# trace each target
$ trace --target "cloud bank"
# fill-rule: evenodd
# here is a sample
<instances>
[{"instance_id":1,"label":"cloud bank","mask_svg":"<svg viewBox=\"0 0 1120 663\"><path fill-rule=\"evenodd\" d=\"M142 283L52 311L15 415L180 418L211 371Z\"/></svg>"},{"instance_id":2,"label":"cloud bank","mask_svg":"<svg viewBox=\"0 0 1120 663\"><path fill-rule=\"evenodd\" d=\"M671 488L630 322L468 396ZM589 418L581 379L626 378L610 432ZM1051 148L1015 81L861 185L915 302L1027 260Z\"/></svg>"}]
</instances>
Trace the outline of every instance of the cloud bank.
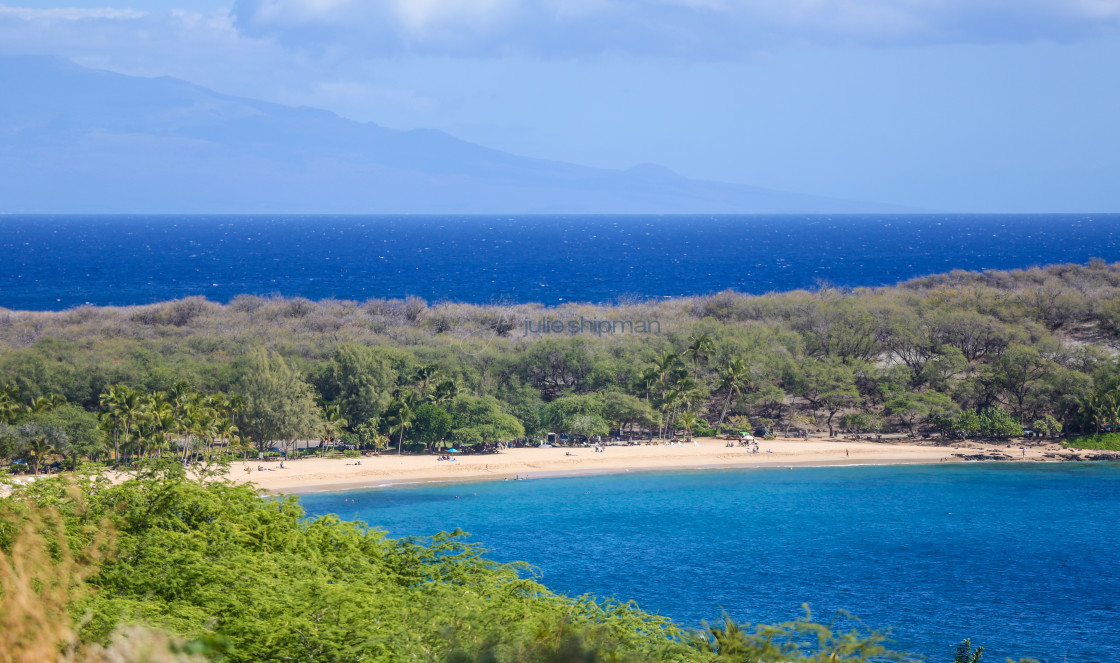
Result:
<instances>
[{"instance_id":1,"label":"cloud bank","mask_svg":"<svg viewBox=\"0 0 1120 663\"><path fill-rule=\"evenodd\" d=\"M236 24L244 33L306 43L342 42L378 53L487 57L509 55L536 57L582 57L603 54L711 59L731 59L790 44L892 46L916 44L1017 42L1044 39L1067 41L1120 33L1120 0L288 0L238 0L234 10Z\"/></svg>"},{"instance_id":2,"label":"cloud bank","mask_svg":"<svg viewBox=\"0 0 1120 663\"><path fill-rule=\"evenodd\" d=\"M735 60L793 45L886 47L951 43L1008 43L1041 40L1072 41L1120 34L1120 0L238 0L230 10L202 13L188 10L86 9L72 8L34 9L0 5L0 52L51 52L81 58L86 65L110 64L112 53L142 53L155 61L173 52L229 57L277 49L314 58L438 57L592 58L603 55L671 58L683 60Z\"/></svg>"}]
</instances>

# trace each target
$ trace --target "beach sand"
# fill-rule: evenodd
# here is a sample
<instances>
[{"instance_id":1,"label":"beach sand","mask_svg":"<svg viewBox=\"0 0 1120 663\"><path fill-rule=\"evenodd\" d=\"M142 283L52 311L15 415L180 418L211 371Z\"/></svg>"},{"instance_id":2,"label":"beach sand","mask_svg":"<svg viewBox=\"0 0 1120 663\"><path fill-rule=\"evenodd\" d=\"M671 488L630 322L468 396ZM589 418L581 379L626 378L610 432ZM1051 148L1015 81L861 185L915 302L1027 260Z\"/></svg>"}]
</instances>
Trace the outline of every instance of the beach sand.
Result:
<instances>
[{"instance_id":1,"label":"beach sand","mask_svg":"<svg viewBox=\"0 0 1120 663\"><path fill-rule=\"evenodd\" d=\"M400 456L388 454L357 459L332 458L285 461L283 470L278 462L234 462L229 475L235 481L256 483L260 489L275 493L301 493L426 482L498 480L520 476L527 479L568 475L704 469L959 462L952 454L1001 453L1012 456L1011 460L1050 460L1042 455L1057 449L1053 444L1028 446L1024 457L1018 443L1009 448L1004 445L961 444L954 447L925 445L902 442L878 442L823 438L804 440L760 440L761 453L751 455L745 447L727 447L725 441L708 438L676 446L665 445L609 446L600 454L592 448L519 448L486 455L455 455L455 462L441 461L432 455Z\"/></svg>"}]
</instances>

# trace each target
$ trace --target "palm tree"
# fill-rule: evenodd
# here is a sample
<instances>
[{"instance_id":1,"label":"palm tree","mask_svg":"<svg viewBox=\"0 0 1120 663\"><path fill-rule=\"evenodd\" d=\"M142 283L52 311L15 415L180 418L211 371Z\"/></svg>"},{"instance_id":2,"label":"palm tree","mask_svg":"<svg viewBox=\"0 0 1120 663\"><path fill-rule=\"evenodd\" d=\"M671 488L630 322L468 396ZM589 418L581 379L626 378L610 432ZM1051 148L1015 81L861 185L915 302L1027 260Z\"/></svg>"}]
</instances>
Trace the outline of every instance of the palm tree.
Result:
<instances>
[{"instance_id":1,"label":"palm tree","mask_svg":"<svg viewBox=\"0 0 1120 663\"><path fill-rule=\"evenodd\" d=\"M665 414L663 419L665 431L672 431L673 421L675 415L675 411L680 401L681 395L679 391L670 388L663 393L662 398L662 410Z\"/></svg>"},{"instance_id":2,"label":"palm tree","mask_svg":"<svg viewBox=\"0 0 1120 663\"><path fill-rule=\"evenodd\" d=\"M691 442L693 430L696 428L699 422L699 418L691 411L683 413L679 418L680 427L686 431L686 440Z\"/></svg>"},{"instance_id":3,"label":"palm tree","mask_svg":"<svg viewBox=\"0 0 1120 663\"><path fill-rule=\"evenodd\" d=\"M437 384L432 392L431 399L434 404L438 405L442 405L456 398L461 391L460 387L451 379L444 379Z\"/></svg>"},{"instance_id":4,"label":"palm tree","mask_svg":"<svg viewBox=\"0 0 1120 663\"><path fill-rule=\"evenodd\" d=\"M399 434L398 443L398 454L403 453L403 438L406 429L411 427L415 414L414 410L419 398L417 392L407 391L398 396L391 405L391 413L389 418L390 426L390 432Z\"/></svg>"},{"instance_id":5,"label":"palm tree","mask_svg":"<svg viewBox=\"0 0 1120 663\"><path fill-rule=\"evenodd\" d=\"M18 391L13 387L9 385L5 385L0 390L0 423L9 423L15 419L22 410L22 405L20 404Z\"/></svg>"},{"instance_id":6,"label":"palm tree","mask_svg":"<svg viewBox=\"0 0 1120 663\"><path fill-rule=\"evenodd\" d=\"M35 436L28 444L28 455L33 474L38 475L40 462L55 453L55 448L46 440L45 436Z\"/></svg>"},{"instance_id":7,"label":"palm tree","mask_svg":"<svg viewBox=\"0 0 1120 663\"><path fill-rule=\"evenodd\" d=\"M695 366L701 358L707 358L714 350L714 342L710 335L706 333L702 333L693 338L686 352L692 359Z\"/></svg>"},{"instance_id":8,"label":"palm tree","mask_svg":"<svg viewBox=\"0 0 1120 663\"><path fill-rule=\"evenodd\" d=\"M125 385L116 385L110 387L107 393L101 395L101 405L106 408L109 417L113 423L114 443L114 456L116 463L120 462L120 453L119 436L122 431L127 441L130 436L132 428L143 404L141 393Z\"/></svg>"},{"instance_id":9,"label":"palm tree","mask_svg":"<svg viewBox=\"0 0 1120 663\"><path fill-rule=\"evenodd\" d=\"M745 361L741 358L737 358L730 361L721 375L720 390L726 390L727 394L725 399L717 425L717 427L721 426L724 420L731 401L733 396L741 393L742 388L747 377L748 367Z\"/></svg>"},{"instance_id":10,"label":"palm tree","mask_svg":"<svg viewBox=\"0 0 1120 663\"><path fill-rule=\"evenodd\" d=\"M647 403L650 401L652 392L654 388L658 383L660 379L658 370L654 367L648 367L638 378L637 385L644 393Z\"/></svg>"},{"instance_id":11,"label":"palm tree","mask_svg":"<svg viewBox=\"0 0 1120 663\"><path fill-rule=\"evenodd\" d=\"M241 438L238 437L239 429L227 416L221 416L216 423L216 432L220 441L226 443L228 449L237 450L236 442Z\"/></svg>"},{"instance_id":12,"label":"palm tree","mask_svg":"<svg viewBox=\"0 0 1120 663\"><path fill-rule=\"evenodd\" d=\"M48 396L41 396L32 400L27 407L27 410L32 413L41 413L48 412L56 407L67 404L66 398L59 394L52 394Z\"/></svg>"},{"instance_id":13,"label":"palm tree","mask_svg":"<svg viewBox=\"0 0 1120 663\"><path fill-rule=\"evenodd\" d=\"M675 369L680 366L680 357L676 353L668 352L654 359L654 365L659 381L666 382Z\"/></svg>"},{"instance_id":14,"label":"palm tree","mask_svg":"<svg viewBox=\"0 0 1120 663\"><path fill-rule=\"evenodd\" d=\"M324 415L322 419L322 428L327 447L329 447L335 436L343 430L349 423L342 414L342 407L339 402L325 404ZM321 440L320 445L321 456L323 453L323 443Z\"/></svg>"},{"instance_id":15,"label":"palm tree","mask_svg":"<svg viewBox=\"0 0 1120 663\"><path fill-rule=\"evenodd\" d=\"M433 385L440 375L439 368L434 364L428 364L420 366L416 369L414 379L421 398L425 398L428 388Z\"/></svg>"}]
</instances>

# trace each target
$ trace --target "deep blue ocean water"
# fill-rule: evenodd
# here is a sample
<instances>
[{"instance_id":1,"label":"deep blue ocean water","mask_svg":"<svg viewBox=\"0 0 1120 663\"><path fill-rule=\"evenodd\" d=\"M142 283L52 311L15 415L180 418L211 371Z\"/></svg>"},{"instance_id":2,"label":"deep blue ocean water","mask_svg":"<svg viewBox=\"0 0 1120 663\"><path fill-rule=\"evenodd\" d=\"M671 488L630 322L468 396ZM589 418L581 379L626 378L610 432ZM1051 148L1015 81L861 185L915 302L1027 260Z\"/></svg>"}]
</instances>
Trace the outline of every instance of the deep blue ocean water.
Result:
<instances>
[{"instance_id":1,"label":"deep blue ocean water","mask_svg":"<svg viewBox=\"0 0 1120 663\"><path fill-rule=\"evenodd\" d=\"M817 619L828 619L839 609L849 610L873 628L892 627L896 646L934 661L952 661L952 647L967 636L986 647L985 661L1032 656L1050 663L1115 662L1120 653L1120 464L956 464L945 466L836 467L638 474L442 485L302 495L307 512L361 519L393 536L426 535L461 527L490 549L494 560L524 560L538 567L543 584L559 592L635 599L641 607L691 626L719 619L723 610L737 620L771 623L801 616L801 603L808 603Z\"/></svg>"},{"instance_id":2,"label":"deep blue ocean water","mask_svg":"<svg viewBox=\"0 0 1120 663\"><path fill-rule=\"evenodd\" d=\"M1065 262L1084 263L1093 257L1120 261L1120 215L693 216L530 216L524 217L334 216L0 216L0 308L41 310L62 309L83 304L132 305L197 295L224 302L241 293L360 300L416 295L432 302L610 302L627 295L654 298L706 294L726 289L757 293L814 287L819 280L850 287L888 285L913 277L954 270L1010 269Z\"/></svg>"}]
</instances>

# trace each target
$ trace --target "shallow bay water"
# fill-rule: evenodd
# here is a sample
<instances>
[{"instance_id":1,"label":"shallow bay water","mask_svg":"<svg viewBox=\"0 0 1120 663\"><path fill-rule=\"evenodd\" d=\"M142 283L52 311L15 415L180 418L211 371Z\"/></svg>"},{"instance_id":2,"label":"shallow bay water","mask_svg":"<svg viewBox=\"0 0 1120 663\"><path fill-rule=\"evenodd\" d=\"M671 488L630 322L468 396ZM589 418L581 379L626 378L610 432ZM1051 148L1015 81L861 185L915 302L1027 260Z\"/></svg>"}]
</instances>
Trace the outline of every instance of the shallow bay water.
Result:
<instances>
[{"instance_id":1,"label":"shallow bay water","mask_svg":"<svg viewBox=\"0 0 1120 663\"><path fill-rule=\"evenodd\" d=\"M1049 663L1120 661L1120 464L956 464L949 466L841 467L660 473L435 485L303 495L300 500L310 514L336 513L347 519L359 518L393 536L427 535L460 527L491 550L488 556L501 561L524 560L538 568L543 583L557 592L617 597L690 626L719 619L723 611L738 620L771 623L799 617L806 602L817 619L828 621L838 610L848 610L873 628L891 628L896 647L938 661L952 660L952 646L966 637L988 648L985 658L1034 657Z\"/></svg>"}]
</instances>

